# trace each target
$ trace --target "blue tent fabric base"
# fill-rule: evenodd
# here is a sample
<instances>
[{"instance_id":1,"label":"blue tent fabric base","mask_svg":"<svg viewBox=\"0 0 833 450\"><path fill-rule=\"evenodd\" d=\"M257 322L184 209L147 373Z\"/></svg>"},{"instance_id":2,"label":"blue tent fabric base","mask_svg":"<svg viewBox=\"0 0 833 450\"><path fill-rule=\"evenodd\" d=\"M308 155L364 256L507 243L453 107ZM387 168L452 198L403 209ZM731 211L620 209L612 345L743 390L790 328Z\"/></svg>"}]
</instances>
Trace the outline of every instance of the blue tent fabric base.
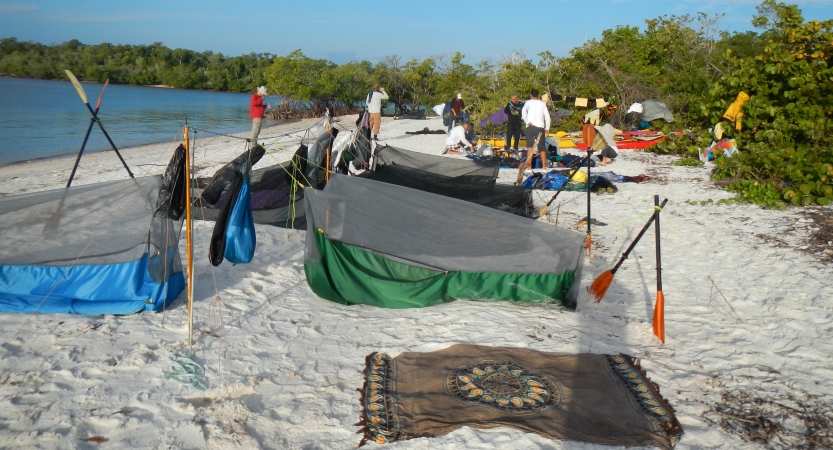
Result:
<instances>
[{"instance_id":1,"label":"blue tent fabric base","mask_svg":"<svg viewBox=\"0 0 833 450\"><path fill-rule=\"evenodd\" d=\"M151 311L155 312L163 309L184 290L185 281L182 273L172 274L165 283L157 283L148 274L148 258L145 254L140 260L128 263L100 265L76 265L70 268L54 266L0 266L0 312L23 313L106 314L128 314Z\"/></svg>"},{"instance_id":2,"label":"blue tent fabric base","mask_svg":"<svg viewBox=\"0 0 833 450\"><path fill-rule=\"evenodd\" d=\"M167 208L157 211L157 204L168 205L179 198L169 189L161 189L164 180L159 175L0 197L0 312L24 313L99 314L129 314L147 311L161 311L184 290L185 283L178 248L182 220L168 218Z\"/></svg>"}]
</instances>

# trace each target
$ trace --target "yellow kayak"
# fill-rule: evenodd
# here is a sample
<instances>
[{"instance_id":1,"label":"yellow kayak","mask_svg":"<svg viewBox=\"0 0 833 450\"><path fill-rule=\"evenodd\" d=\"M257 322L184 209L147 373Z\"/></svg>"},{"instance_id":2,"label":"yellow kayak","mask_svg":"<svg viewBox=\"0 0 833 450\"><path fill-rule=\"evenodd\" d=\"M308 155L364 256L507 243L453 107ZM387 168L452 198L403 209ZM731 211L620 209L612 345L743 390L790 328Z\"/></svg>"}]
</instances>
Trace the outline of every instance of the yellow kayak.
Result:
<instances>
[{"instance_id":1,"label":"yellow kayak","mask_svg":"<svg viewBox=\"0 0 833 450\"><path fill-rule=\"evenodd\" d=\"M503 138L491 138L487 139L480 139L477 143L485 143L490 145L494 148L502 148L506 146L506 140ZM557 141L560 148L572 148L576 147L575 141L571 138L567 137L563 138L559 138L554 136L550 136L553 140ZM519 147L526 147L526 139L521 139L519 143Z\"/></svg>"}]
</instances>

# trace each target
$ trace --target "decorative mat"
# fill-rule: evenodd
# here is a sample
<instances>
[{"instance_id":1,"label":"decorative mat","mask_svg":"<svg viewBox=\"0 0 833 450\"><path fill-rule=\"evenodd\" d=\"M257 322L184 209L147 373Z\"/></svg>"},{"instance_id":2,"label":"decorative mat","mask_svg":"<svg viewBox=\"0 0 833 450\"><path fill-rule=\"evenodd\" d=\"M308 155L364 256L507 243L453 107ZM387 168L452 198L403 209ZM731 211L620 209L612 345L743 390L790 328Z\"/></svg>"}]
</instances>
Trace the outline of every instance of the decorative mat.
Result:
<instances>
[{"instance_id":1,"label":"decorative mat","mask_svg":"<svg viewBox=\"0 0 833 450\"><path fill-rule=\"evenodd\" d=\"M638 360L627 355L575 354L548 353L525 349L460 344L432 353L403 353L393 359L383 353L372 353L366 358L365 385L360 391L363 414L360 433L364 435L360 445L372 441L382 444L418 437L438 437L462 427L488 428L508 426L554 439L623 446L653 446L670 450L681 438L683 431L670 406L660 395L658 386L648 379Z\"/></svg>"}]
</instances>

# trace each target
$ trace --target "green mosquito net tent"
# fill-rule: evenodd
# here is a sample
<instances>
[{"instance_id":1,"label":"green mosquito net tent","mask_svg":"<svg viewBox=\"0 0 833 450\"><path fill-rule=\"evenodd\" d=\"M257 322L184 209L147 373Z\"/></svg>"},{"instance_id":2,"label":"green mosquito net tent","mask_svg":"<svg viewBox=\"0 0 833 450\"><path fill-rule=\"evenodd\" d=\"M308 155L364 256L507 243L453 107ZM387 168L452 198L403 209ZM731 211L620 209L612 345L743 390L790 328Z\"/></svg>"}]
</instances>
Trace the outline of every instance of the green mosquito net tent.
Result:
<instances>
[{"instance_id":1,"label":"green mosquito net tent","mask_svg":"<svg viewBox=\"0 0 833 450\"><path fill-rule=\"evenodd\" d=\"M357 177L333 175L323 191L305 189L307 232L305 254L305 271L308 283L314 292L325 299L345 304L366 304L391 308L423 307L458 299L530 302L558 302L568 307L575 307L583 257L584 235L465 201Z\"/></svg>"}]
</instances>

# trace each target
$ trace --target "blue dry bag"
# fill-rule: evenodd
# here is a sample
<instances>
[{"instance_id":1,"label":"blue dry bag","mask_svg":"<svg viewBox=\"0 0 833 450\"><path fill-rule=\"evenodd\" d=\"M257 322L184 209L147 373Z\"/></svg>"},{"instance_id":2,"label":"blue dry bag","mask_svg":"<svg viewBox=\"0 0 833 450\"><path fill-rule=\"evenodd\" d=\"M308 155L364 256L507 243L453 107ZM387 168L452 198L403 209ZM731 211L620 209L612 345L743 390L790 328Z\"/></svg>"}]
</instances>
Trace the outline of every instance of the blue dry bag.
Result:
<instances>
[{"instance_id":1,"label":"blue dry bag","mask_svg":"<svg viewBox=\"0 0 833 450\"><path fill-rule=\"evenodd\" d=\"M251 204L251 194L249 180L250 168L246 168L244 178L239 193L229 217L225 232L226 243L223 258L235 264L252 262L256 246L256 237Z\"/></svg>"}]
</instances>

